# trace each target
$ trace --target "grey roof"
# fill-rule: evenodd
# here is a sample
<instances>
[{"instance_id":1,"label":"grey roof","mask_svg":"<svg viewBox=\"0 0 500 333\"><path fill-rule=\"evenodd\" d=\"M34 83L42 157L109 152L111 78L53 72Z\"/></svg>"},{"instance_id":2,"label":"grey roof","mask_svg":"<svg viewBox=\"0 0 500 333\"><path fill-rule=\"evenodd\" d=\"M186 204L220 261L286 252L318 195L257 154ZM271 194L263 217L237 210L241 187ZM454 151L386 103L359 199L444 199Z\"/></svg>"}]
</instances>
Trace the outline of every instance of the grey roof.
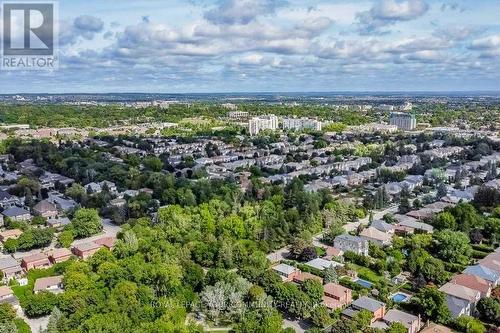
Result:
<instances>
[{"instance_id":1,"label":"grey roof","mask_svg":"<svg viewBox=\"0 0 500 333\"><path fill-rule=\"evenodd\" d=\"M52 211L57 211L55 205L50 202L46 200L43 200L39 202L32 208L35 210L42 213Z\"/></svg>"},{"instance_id":2,"label":"grey roof","mask_svg":"<svg viewBox=\"0 0 500 333\"><path fill-rule=\"evenodd\" d=\"M354 301L352 304L354 307L368 310L369 311L374 312L381 308L381 307L385 306L385 303L376 300L365 296L363 296Z\"/></svg>"},{"instance_id":3,"label":"grey roof","mask_svg":"<svg viewBox=\"0 0 500 333\"><path fill-rule=\"evenodd\" d=\"M20 266L19 262L12 257L11 256L7 256L9 257L0 258L0 270L11 267Z\"/></svg>"},{"instance_id":4,"label":"grey roof","mask_svg":"<svg viewBox=\"0 0 500 333\"><path fill-rule=\"evenodd\" d=\"M296 268L292 266L285 264L280 264L272 268L274 269L274 270L282 273L288 275L296 271Z\"/></svg>"},{"instance_id":5,"label":"grey roof","mask_svg":"<svg viewBox=\"0 0 500 333\"><path fill-rule=\"evenodd\" d=\"M343 234L336 237L335 240L343 240L352 242L361 243L365 241L361 238L357 236L353 236L348 234Z\"/></svg>"},{"instance_id":6,"label":"grey roof","mask_svg":"<svg viewBox=\"0 0 500 333\"><path fill-rule=\"evenodd\" d=\"M413 221L406 221L402 220L404 221L399 222L400 225L416 229L424 230L430 232L434 231L433 230L433 227L430 225L425 223Z\"/></svg>"},{"instance_id":7,"label":"grey roof","mask_svg":"<svg viewBox=\"0 0 500 333\"><path fill-rule=\"evenodd\" d=\"M464 273L476 276L492 282L497 282L500 278L500 272L495 271L481 265L477 265L473 266L470 266L466 268L463 272Z\"/></svg>"},{"instance_id":8,"label":"grey roof","mask_svg":"<svg viewBox=\"0 0 500 333\"><path fill-rule=\"evenodd\" d=\"M10 199L14 197L13 196L7 192L5 191L0 191L0 200Z\"/></svg>"},{"instance_id":9,"label":"grey roof","mask_svg":"<svg viewBox=\"0 0 500 333\"><path fill-rule=\"evenodd\" d=\"M9 217L24 215L29 213L28 211L22 208L15 206L10 208L9 208L2 212L3 215Z\"/></svg>"},{"instance_id":10,"label":"grey roof","mask_svg":"<svg viewBox=\"0 0 500 333\"><path fill-rule=\"evenodd\" d=\"M450 295L446 295L446 301L448 308L453 316L455 317L459 315L462 311L462 310L468 306L468 301L457 298Z\"/></svg>"},{"instance_id":11,"label":"grey roof","mask_svg":"<svg viewBox=\"0 0 500 333\"><path fill-rule=\"evenodd\" d=\"M401 323L406 327L410 326L413 322L418 320L418 317L414 315L398 310L394 309L390 309L386 314L383 319L388 322L390 323L397 322Z\"/></svg>"},{"instance_id":12,"label":"grey roof","mask_svg":"<svg viewBox=\"0 0 500 333\"><path fill-rule=\"evenodd\" d=\"M373 222L372 220L371 227L383 232L388 232L395 229L394 225L384 222L386 221L378 220L374 220Z\"/></svg>"}]
</instances>

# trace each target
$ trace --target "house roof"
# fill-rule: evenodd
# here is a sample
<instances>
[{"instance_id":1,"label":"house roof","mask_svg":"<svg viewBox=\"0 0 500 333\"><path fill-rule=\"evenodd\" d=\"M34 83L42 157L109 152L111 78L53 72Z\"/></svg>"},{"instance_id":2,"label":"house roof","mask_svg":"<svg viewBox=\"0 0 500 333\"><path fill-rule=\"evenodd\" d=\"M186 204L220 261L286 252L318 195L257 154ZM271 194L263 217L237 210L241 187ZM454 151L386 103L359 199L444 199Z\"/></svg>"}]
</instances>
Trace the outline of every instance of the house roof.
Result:
<instances>
[{"instance_id":1,"label":"house roof","mask_svg":"<svg viewBox=\"0 0 500 333\"><path fill-rule=\"evenodd\" d=\"M49 287L59 285L62 283L62 276L54 276L50 277L40 278L35 281L34 287L34 291L39 291L47 289Z\"/></svg>"},{"instance_id":2,"label":"house roof","mask_svg":"<svg viewBox=\"0 0 500 333\"><path fill-rule=\"evenodd\" d=\"M39 253L31 255L24 257L23 257L22 261L26 263L39 261L42 260L47 260L48 262L48 256L44 253Z\"/></svg>"},{"instance_id":3,"label":"house roof","mask_svg":"<svg viewBox=\"0 0 500 333\"><path fill-rule=\"evenodd\" d=\"M341 264L333 261L322 259L324 258L316 258L312 260L311 260L305 264L309 266L317 269L322 270L331 266L335 267L340 266L344 266Z\"/></svg>"},{"instance_id":4,"label":"house roof","mask_svg":"<svg viewBox=\"0 0 500 333\"><path fill-rule=\"evenodd\" d=\"M348 234L343 234L336 237L335 240L343 240L351 242L359 243L363 243L364 241L363 239L357 236L353 236Z\"/></svg>"},{"instance_id":5,"label":"house roof","mask_svg":"<svg viewBox=\"0 0 500 333\"><path fill-rule=\"evenodd\" d=\"M7 209L2 212L3 215L8 217L12 217L29 214L30 213L26 210L22 208L15 206Z\"/></svg>"},{"instance_id":6,"label":"house roof","mask_svg":"<svg viewBox=\"0 0 500 333\"><path fill-rule=\"evenodd\" d=\"M54 249L48 252L47 253L48 256L53 258L55 259L67 256L69 256L72 254L71 251L66 248L56 248L58 249Z\"/></svg>"},{"instance_id":7,"label":"house roof","mask_svg":"<svg viewBox=\"0 0 500 333\"><path fill-rule=\"evenodd\" d=\"M479 264L492 270L498 272L500 272L500 258L498 258L493 256L489 256L479 261Z\"/></svg>"},{"instance_id":8,"label":"house roof","mask_svg":"<svg viewBox=\"0 0 500 333\"><path fill-rule=\"evenodd\" d=\"M88 251L96 249L98 249L101 247L100 245L95 243L96 242L86 242L88 243L83 243L75 245L74 248L80 251Z\"/></svg>"},{"instance_id":9,"label":"house roof","mask_svg":"<svg viewBox=\"0 0 500 333\"><path fill-rule=\"evenodd\" d=\"M47 212L51 212L55 211L57 212L56 206L48 201L47 200L43 200L39 202L34 206L33 207L34 210L41 213Z\"/></svg>"},{"instance_id":10,"label":"house roof","mask_svg":"<svg viewBox=\"0 0 500 333\"><path fill-rule=\"evenodd\" d=\"M13 295L13 293L12 289L8 286L0 286L0 298L5 297L11 295Z\"/></svg>"},{"instance_id":11,"label":"house roof","mask_svg":"<svg viewBox=\"0 0 500 333\"><path fill-rule=\"evenodd\" d=\"M394 230L395 228L395 226L386 222L382 220L373 220L370 226L382 232L389 232Z\"/></svg>"},{"instance_id":12,"label":"house roof","mask_svg":"<svg viewBox=\"0 0 500 333\"><path fill-rule=\"evenodd\" d=\"M295 275L294 280L301 282L303 282L310 279L313 280L315 280L321 283L323 282L323 279L320 277L310 273L306 272L300 272L296 277Z\"/></svg>"},{"instance_id":13,"label":"house roof","mask_svg":"<svg viewBox=\"0 0 500 333\"><path fill-rule=\"evenodd\" d=\"M467 274L461 274L454 276L450 282L451 283L463 286L471 289L476 290L484 294L488 293L491 288L491 284L482 278L478 276Z\"/></svg>"},{"instance_id":14,"label":"house roof","mask_svg":"<svg viewBox=\"0 0 500 333\"><path fill-rule=\"evenodd\" d=\"M478 299L480 295L479 291L460 285L452 283L446 283L446 284L442 286L439 290L449 295L462 299L472 302L474 302Z\"/></svg>"},{"instance_id":15,"label":"house roof","mask_svg":"<svg viewBox=\"0 0 500 333\"><path fill-rule=\"evenodd\" d=\"M374 312L381 308L381 307L385 306L385 303L376 300L365 296L362 296L353 302L352 305L358 308L365 309L369 311Z\"/></svg>"},{"instance_id":16,"label":"house roof","mask_svg":"<svg viewBox=\"0 0 500 333\"><path fill-rule=\"evenodd\" d=\"M420 319L416 316L396 309L390 309L386 314L383 319L387 322L390 323L398 322L402 324L406 327L411 327L413 322L417 321Z\"/></svg>"},{"instance_id":17,"label":"house roof","mask_svg":"<svg viewBox=\"0 0 500 333\"><path fill-rule=\"evenodd\" d=\"M466 268L463 272L464 273L481 277L485 280L495 283L500 279L500 273L492 270L486 267L479 264L479 265L470 266Z\"/></svg>"},{"instance_id":18,"label":"house roof","mask_svg":"<svg viewBox=\"0 0 500 333\"><path fill-rule=\"evenodd\" d=\"M110 249L113 248L116 242L116 238L114 237L104 237L93 241L97 244L103 246L104 246Z\"/></svg>"},{"instance_id":19,"label":"house roof","mask_svg":"<svg viewBox=\"0 0 500 333\"><path fill-rule=\"evenodd\" d=\"M14 198L14 196L5 191L0 191L0 201L7 200L11 200L9 199Z\"/></svg>"},{"instance_id":20,"label":"house roof","mask_svg":"<svg viewBox=\"0 0 500 333\"><path fill-rule=\"evenodd\" d=\"M3 270L9 268L16 267L20 267L20 266L19 262L12 257L10 256L8 256L0 259L0 270Z\"/></svg>"},{"instance_id":21,"label":"house roof","mask_svg":"<svg viewBox=\"0 0 500 333\"><path fill-rule=\"evenodd\" d=\"M456 316L462 312L469 304L469 302L465 300L449 295L446 295L446 300L447 306L451 313Z\"/></svg>"},{"instance_id":22,"label":"house roof","mask_svg":"<svg viewBox=\"0 0 500 333\"><path fill-rule=\"evenodd\" d=\"M334 257L332 256L338 257L342 255L343 253L344 252L340 249L334 247L328 246L326 249L326 255L330 257Z\"/></svg>"},{"instance_id":23,"label":"house roof","mask_svg":"<svg viewBox=\"0 0 500 333\"><path fill-rule=\"evenodd\" d=\"M444 326L433 323L432 323L427 327L423 328L420 332L421 333L451 333L454 332L450 329Z\"/></svg>"},{"instance_id":24,"label":"house roof","mask_svg":"<svg viewBox=\"0 0 500 333\"><path fill-rule=\"evenodd\" d=\"M344 287L341 285L334 283L329 283L324 285L324 293L327 293L334 296L339 297L339 298L343 296L351 291L349 288Z\"/></svg>"},{"instance_id":25,"label":"house roof","mask_svg":"<svg viewBox=\"0 0 500 333\"><path fill-rule=\"evenodd\" d=\"M273 266L273 270L282 273L286 275L289 275L293 273L297 270L295 267L285 264L280 264L274 267Z\"/></svg>"},{"instance_id":26,"label":"house roof","mask_svg":"<svg viewBox=\"0 0 500 333\"><path fill-rule=\"evenodd\" d=\"M368 238L383 242L388 242L392 239L391 235L388 234L384 232L378 230L373 227L369 227L364 229L361 231L360 236L367 238Z\"/></svg>"},{"instance_id":27,"label":"house roof","mask_svg":"<svg viewBox=\"0 0 500 333\"><path fill-rule=\"evenodd\" d=\"M4 238L9 237L18 237L23 233L21 230L17 229L9 229L11 230L6 230L0 233L0 237Z\"/></svg>"}]
</instances>

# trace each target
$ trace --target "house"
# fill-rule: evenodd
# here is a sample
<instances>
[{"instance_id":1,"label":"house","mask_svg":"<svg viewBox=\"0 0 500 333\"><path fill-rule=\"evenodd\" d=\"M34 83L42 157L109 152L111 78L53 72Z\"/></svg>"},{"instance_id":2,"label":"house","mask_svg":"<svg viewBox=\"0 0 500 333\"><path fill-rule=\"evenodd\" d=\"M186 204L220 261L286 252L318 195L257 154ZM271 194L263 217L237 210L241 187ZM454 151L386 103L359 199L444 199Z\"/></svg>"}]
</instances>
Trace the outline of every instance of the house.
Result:
<instances>
[{"instance_id":1,"label":"house","mask_svg":"<svg viewBox=\"0 0 500 333\"><path fill-rule=\"evenodd\" d=\"M17 260L10 256L7 257L1 258L0 259L0 272L2 273L3 279L1 279L5 282L9 282L8 281L14 278L15 279L21 277L23 273L23 270L21 266Z\"/></svg>"},{"instance_id":2,"label":"house","mask_svg":"<svg viewBox=\"0 0 500 333\"><path fill-rule=\"evenodd\" d=\"M306 272L298 272L300 273L295 276L294 275L293 282L294 282L298 284L301 284L307 280L315 280L323 284L323 279L320 277L310 273Z\"/></svg>"},{"instance_id":3,"label":"house","mask_svg":"<svg viewBox=\"0 0 500 333\"><path fill-rule=\"evenodd\" d=\"M6 230L2 232L0 232L0 242L4 243L9 239L15 239L19 238L22 234L23 233L21 230L17 229L9 229L11 230Z\"/></svg>"},{"instance_id":4,"label":"house","mask_svg":"<svg viewBox=\"0 0 500 333\"><path fill-rule=\"evenodd\" d=\"M430 323L430 324L421 330L420 333L453 333L453 331L447 327L438 324L432 323Z\"/></svg>"},{"instance_id":5,"label":"house","mask_svg":"<svg viewBox=\"0 0 500 333\"><path fill-rule=\"evenodd\" d=\"M327 246L325 252L326 252L325 259L330 260L334 258L339 258L343 256L344 252L341 250L337 248L329 246Z\"/></svg>"},{"instance_id":6,"label":"house","mask_svg":"<svg viewBox=\"0 0 500 333\"><path fill-rule=\"evenodd\" d=\"M72 199L64 198L60 193L56 192L52 192L48 194L47 202L48 201L56 205L57 209L67 212L72 210L76 208L78 204Z\"/></svg>"},{"instance_id":7,"label":"house","mask_svg":"<svg viewBox=\"0 0 500 333\"><path fill-rule=\"evenodd\" d=\"M56 294L62 292L63 284L63 276L51 276L53 277L48 277L36 279L33 290L35 294L36 294L42 291L48 291Z\"/></svg>"},{"instance_id":8,"label":"house","mask_svg":"<svg viewBox=\"0 0 500 333\"><path fill-rule=\"evenodd\" d=\"M56 206L52 203L46 200L43 200L39 202L34 206L33 207L33 213L38 216L41 216L47 219L54 219L57 217L58 213Z\"/></svg>"},{"instance_id":9,"label":"house","mask_svg":"<svg viewBox=\"0 0 500 333\"><path fill-rule=\"evenodd\" d=\"M300 270L292 266L285 264L280 264L278 265L273 267L273 270L281 277L283 281L287 281L289 282L293 281L294 277L300 273Z\"/></svg>"},{"instance_id":10,"label":"house","mask_svg":"<svg viewBox=\"0 0 500 333\"><path fill-rule=\"evenodd\" d=\"M460 274L454 276L450 282L450 283L463 286L480 292L482 298L490 296L491 292L491 283L478 276L466 274Z\"/></svg>"},{"instance_id":11,"label":"house","mask_svg":"<svg viewBox=\"0 0 500 333\"><path fill-rule=\"evenodd\" d=\"M37 253L39 254L35 254L24 257L21 262L21 266L26 272L30 269L32 269L47 268L51 266L51 263L48 257L45 253Z\"/></svg>"},{"instance_id":12,"label":"house","mask_svg":"<svg viewBox=\"0 0 500 333\"><path fill-rule=\"evenodd\" d=\"M30 220L32 216L31 216L30 212L22 208L15 206L8 208L1 213L5 216L9 218L14 221L26 221Z\"/></svg>"},{"instance_id":13,"label":"house","mask_svg":"<svg viewBox=\"0 0 500 333\"><path fill-rule=\"evenodd\" d=\"M401 215L396 215L394 216L399 222L395 227L395 233L399 235L404 235L418 233L433 233L433 227L427 223L419 222L415 219L409 216L401 218Z\"/></svg>"},{"instance_id":14,"label":"house","mask_svg":"<svg viewBox=\"0 0 500 333\"><path fill-rule=\"evenodd\" d=\"M369 241L378 246L389 246L392 242L392 235L383 232L373 227L369 227L364 229L363 229L359 235L362 239Z\"/></svg>"},{"instance_id":15,"label":"house","mask_svg":"<svg viewBox=\"0 0 500 333\"><path fill-rule=\"evenodd\" d=\"M6 209L17 205L22 205L23 203L21 199L16 196L12 195L5 191L0 191L0 206L2 209Z\"/></svg>"},{"instance_id":16,"label":"house","mask_svg":"<svg viewBox=\"0 0 500 333\"><path fill-rule=\"evenodd\" d=\"M73 253L69 250L65 248L58 248L47 252L49 259L52 264L63 262L71 258Z\"/></svg>"},{"instance_id":17,"label":"house","mask_svg":"<svg viewBox=\"0 0 500 333\"><path fill-rule=\"evenodd\" d=\"M386 222L382 220L373 220L370 225L370 227L372 227L378 230L387 234L394 234L395 230L395 226Z\"/></svg>"},{"instance_id":18,"label":"house","mask_svg":"<svg viewBox=\"0 0 500 333\"><path fill-rule=\"evenodd\" d=\"M446 294L446 301L449 309L453 318L465 315L469 316L472 315L475 308L475 306L480 299L480 292L463 286L452 283L447 283L438 290Z\"/></svg>"},{"instance_id":19,"label":"house","mask_svg":"<svg viewBox=\"0 0 500 333\"><path fill-rule=\"evenodd\" d=\"M338 284L333 283L329 283L323 286L324 290L323 303L328 309L333 310L346 306L352 302L352 290L344 287Z\"/></svg>"},{"instance_id":20,"label":"house","mask_svg":"<svg viewBox=\"0 0 500 333\"><path fill-rule=\"evenodd\" d=\"M115 198L109 202L109 206L118 208L121 207L125 206L127 202L126 201L125 199L121 198Z\"/></svg>"},{"instance_id":21,"label":"house","mask_svg":"<svg viewBox=\"0 0 500 333\"><path fill-rule=\"evenodd\" d=\"M57 229L61 229L70 224L71 223L68 217L59 217L61 218L48 219L46 223L48 227L56 228Z\"/></svg>"},{"instance_id":22,"label":"house","mask_svg":"<svg viewBox=\"0 0 500 333\"><path fill-rule=\"evenodd\" d=\"M332 266L335 267L339 266L343 266L344 265L337 262L332 261L323 259L324 258L316 258L304 264L306 265L313 268L320 270L323 270L327 268Z\"/></svg>"},{"instance_id":23,"label":"house","mask_svg":"<svg viewBox=\"0 0 500 333\"><path fill-rule=\"evenodd\" d=\"M367 241L359 237L353 236L346 234L342 235L338 236L334 239L334 247L339 249L345 252L350 251L355 253L359 255L363 255L368 256L369 245Z\"/></svg>"},{"instance_id":24,"label":"house","mask_svg":"<svg viewBox=\"0 0 500 333\"><path fill-rule=\"evenodd\" d=\"M9 286L0 286L0 304L5 303L11 303L16 300L16 298L12 290Z\"/></svg>"},{"instance_id":25,"label":"house","mask_svg":"<svg viewBox=\"0 0 500 333\"><path fill-rule=\"evenodd\" d=\"M371 323L383 318L386 311L386 307L385 303L375 300L366 296L363 296L352 302L350 307L342 311L342 316L349 318L353 318L359 311L363 310L367 310L372 314L372 318Z\"/></svg>"},{"instance_id":26,"label":"house","mask_svg":"<svg viewBox=\"0 0 500 333\"><path fill-rule=\"evenodd\" d=\"M94 242L86 242L88 243L84 243L76 245L72 248L73 253L81 259L86 259L93 255L96 252L101 248L101 245L97 244Z\"/></svg>"},{"instance_id":27,"label":"house","mask_svg":"<svg viewBox=\"0 0 500 333\"><path fill-rule=\"evenodd\" d=\"M416 333L420 330L421 324L420 316L416 316L396 309L390 309L386 314L381 320L372 323L371 327L385 330L389 328L391 324L396 323L400 323L406 327L408 333Z\"/></svg>"},{"instance_id":28,"label":"house","mask_svg":"<svg viewBox=\"0 0 500 333\"><path fill-rule=\"evenodd\" d=\"M471 275L477 276L491 283L492 287L493 288L497 286L500 282L500 272L495 271L488 268L480 264L472 266L468 266L463 272L463 273Z\"/></svg>"},{"instance_id":29,"label":"house","mask_svg":"<svg viewBox=\"0 0 500 333\"><path fill-rule=\"evenodd\" d=\"M96 240L94 240L94 243L106 248L109 250L111 250L113 249L116 242L116 238L114 237L104 237Z\"/></svg>"}]
</instances>

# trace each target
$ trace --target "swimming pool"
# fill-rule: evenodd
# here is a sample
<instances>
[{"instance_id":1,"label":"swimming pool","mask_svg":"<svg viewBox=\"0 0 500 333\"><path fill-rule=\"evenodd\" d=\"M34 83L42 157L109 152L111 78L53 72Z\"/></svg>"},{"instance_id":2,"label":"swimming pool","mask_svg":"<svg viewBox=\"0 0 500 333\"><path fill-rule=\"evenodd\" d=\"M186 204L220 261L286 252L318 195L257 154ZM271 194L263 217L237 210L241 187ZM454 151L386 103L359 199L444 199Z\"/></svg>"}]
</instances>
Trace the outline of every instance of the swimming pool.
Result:
<instances>
[{"instance_id":1,"label":"swimming pool","mask_svg":"<svg viewBox=\"0 0 500 333\"><path fill-rule=\"evenodd\" d=\"M358 279L354 281L356 283L360 285L365 288L371 289L373 287L373 283L370 282L366 280L360 279Z\"/></svg>"},{"instance_id":2,"label":"swimming pool","mask_svg":"<svg viewBox=\"0 0 500 333\"><path fill-rule=\"evenodd\" d=\"M399 292L392 296L392 300L396 303L400 303L408 301L408 300L410 297L409 295Z\"/></svg>"}]
</instances>

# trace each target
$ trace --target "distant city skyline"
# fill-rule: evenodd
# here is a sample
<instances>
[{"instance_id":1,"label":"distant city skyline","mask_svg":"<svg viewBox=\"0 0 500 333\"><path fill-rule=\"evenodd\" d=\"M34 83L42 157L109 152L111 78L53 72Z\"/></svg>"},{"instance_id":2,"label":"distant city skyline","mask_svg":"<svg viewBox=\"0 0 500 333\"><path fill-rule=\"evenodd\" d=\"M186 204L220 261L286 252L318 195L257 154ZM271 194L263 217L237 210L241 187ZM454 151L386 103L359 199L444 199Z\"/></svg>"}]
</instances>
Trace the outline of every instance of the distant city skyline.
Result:
<instances>
[{"instance_id":1,"label":"distant city skyline","mask_svg":"<svg viewBox=\"0 0 500 333\"><path fill-rule=\"evenodd\" d=\"M27 93L215 93L276 92L447 92L499 91L500 78L500 25L498 21L500 2L493 0L474 1L456 0L369 0L363 1L327 0L159 0L138 1L125 0L60 0L60 70L53 72L0 72L0 94Z\"/></svg>"}]
</instances>

